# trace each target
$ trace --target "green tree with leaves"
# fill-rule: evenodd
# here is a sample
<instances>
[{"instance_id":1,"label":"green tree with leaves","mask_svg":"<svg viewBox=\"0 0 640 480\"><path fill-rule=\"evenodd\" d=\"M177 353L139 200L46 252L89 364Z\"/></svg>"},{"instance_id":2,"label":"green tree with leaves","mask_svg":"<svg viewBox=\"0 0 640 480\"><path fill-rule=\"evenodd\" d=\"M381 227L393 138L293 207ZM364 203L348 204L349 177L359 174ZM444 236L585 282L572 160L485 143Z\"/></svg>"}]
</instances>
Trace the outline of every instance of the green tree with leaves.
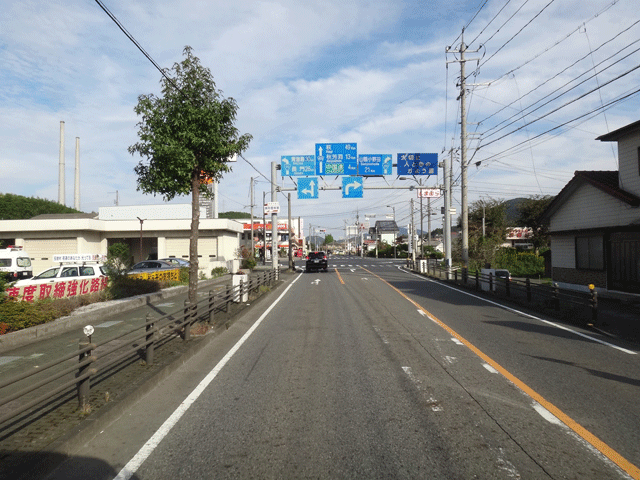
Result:
<instances>
[{"instance_id":1,"label":"green tree with leaves","mask_svg":"<svg viewBox=\"0 0 640 480\"><path fill-rule=\"evenodd\" d=\"M323 245L329 245L333 243L334 242L334 238L331 234L327 234L325 237Z\"/></svg>"},{"instance_id":2,"label":"green tree with leaves","mask_svg":"<svg viewBox=\"0 0 640 480\"><path fill-rule=\"evenodd\" d=\"M135 168L138 179L138 189L145 193L160 194L168 201L178 195L192 195L192 217L190 243L189 300L193 305L197 298L198 264L197 245L199 221L199 196L207 193L206 184L213 181L219 181L225 173L231 171L228 160L246 150L252 137L248 134L240 135L234 124L238 107L233 98L224 98L221 91L217 89L210 70L202 65L197 57L193 55L191 47L187 46L183 52L185 58L166 71L161 81L162 95L141 95L134 110L143 119L137 124L139 141L127 149L132 154L138 153L143 158Z\"/></svg>"},{"instance_id":3,"label":"green tree with leaves","mask_svg":"<svg viewBox=\"0 0 640 480\"><path fill-rule=\"evenodd\" d=\"M531 228L533 233L530 240L534 247L536 254L540 249L549 245L548 224L543 223L540 219L541 215L555 197L549 196L535 195L523 200L518 207L518 226Z\"/></svg>"}]
</instances>

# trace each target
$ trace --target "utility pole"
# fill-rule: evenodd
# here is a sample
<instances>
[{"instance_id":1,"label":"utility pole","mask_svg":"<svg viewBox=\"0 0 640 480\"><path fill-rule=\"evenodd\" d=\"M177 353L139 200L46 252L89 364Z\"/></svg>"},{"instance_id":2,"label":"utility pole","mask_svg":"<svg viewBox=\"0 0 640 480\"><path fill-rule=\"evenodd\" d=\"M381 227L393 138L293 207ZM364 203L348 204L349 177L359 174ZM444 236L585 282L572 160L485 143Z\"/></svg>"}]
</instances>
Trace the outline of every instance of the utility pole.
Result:
<instances>
[{"instance_id":1,"label":"utility pole","mask_svg":"<svg viewBox=\"0 0 640 480\"><path fill-rule=\"evenodd\" d=\"M271 216L272 224L272 267L274 270L278 268L278 234L277 213L274 211ZM273 161L271 164L271 201L276 203L277 199L277 162Z\"/></svg>"},{"instance_id":2,"label":"utility pole","mask_svg":"<svg viewBox=\"0 0 640 480\"><path fill-rule=\"evenodd\" d=\"M250 241L251 249L251 258L255 260L255 255L254 232L254 217L253 213L254 201L254 179L255 178L251 177L250 192L250 200L251 206L250 204L251 220L251 243Z\"/></svg>"},{"instance_id":3,"label":"utility pole","mask_svg":"<svg viewBox=\"0 0 640 480\"><path fill-rule=\"evenodd\" d=\"M292 228L291 205L291 193L288 193L288 227L289 232L288 239L288 245L289 269L291 272L295 270L293 259L292 242Z\"/></svg>"},{"instance_id":4,"label":"utility pole","mask_svg":"<svg viewBox=\"0 0 640 480\"><path fill-rule=\"evenodd\" d=\"M444 160L444 184L445 188L444 209L444 228L445 250L445 264L447 271L447 279L450 279L452 262L451 241L451 167L453 159L453 148L451 151L451 158L449 161L445 155Z\"/></svg>"},{"instance_id":5,"label":"utility pole","mask_svg":"<svg viewBox=\"0 0 640 480\"><path fill-rule=\"evenodd\" d=\"M266 194L267 193L263 191L263 265L267 266L266 265L267 242L266 239L266 219L265 205L266 199L265 200Z\"/></svg>"},{"instance_id":6,"label":"utility pole","mask_svg":"<svg viewBox=\"0 0 640 480\"><path fill-rule=\"evenodd\" d=\"M411 240L412 260L414 263L416 258L415 253L416 246L415 243L415 236L414 215L414 201L412 197L411 202Z\"/></svg>"},{"instance_id":7,"label":"utility pole","mask_svg":"<svg viewBox=\"0 0 640 480\"><path fill-rule=\"evenodd\" d=\"M461 206L462 228L462 261L467 269L469 265L468 226L468 210L467 187L467 149L466 112L466 78L465 65L466 61L478 59L465 59L465 54L467 51L467 47L464 42L464 29L462 29L461 42L458 50L452 50L451 47L446 47L445 53L456 53L460 55L460 59L453 62L459 62L461 67L460 88L461 118ZM478 52L478 49L471 52L474 53Z\"/></svg>"}]
</instances>

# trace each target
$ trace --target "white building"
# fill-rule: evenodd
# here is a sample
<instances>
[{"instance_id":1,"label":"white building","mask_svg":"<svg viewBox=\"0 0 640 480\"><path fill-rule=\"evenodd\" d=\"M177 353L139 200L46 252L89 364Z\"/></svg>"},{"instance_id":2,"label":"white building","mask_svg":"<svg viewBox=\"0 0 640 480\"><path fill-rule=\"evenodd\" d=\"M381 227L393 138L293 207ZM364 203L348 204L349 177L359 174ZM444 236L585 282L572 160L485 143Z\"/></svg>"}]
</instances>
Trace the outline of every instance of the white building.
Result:
<instances>
[{"instance_id":1,"label":"white building","mask_svg":"<svg viewBox=\"0 0 640 480\"><path fill-rule=\"evenodd\" d=\"M53 254L106 254L110 245L120 242L128 244L134 263L149 258L178 257L188 259L191 224L191 204L165 204L155 205L101 207L98 214L62 214L42 215L26 220L0 220L0 239L1 243L21 246L30 256L35 274L53 265ZM209 276L214 267L224 266L234 273L238 267L238 254L243 225L235 220L206 218L201 211L198 245L199 270Z\"/></svg>"}]
</instances>

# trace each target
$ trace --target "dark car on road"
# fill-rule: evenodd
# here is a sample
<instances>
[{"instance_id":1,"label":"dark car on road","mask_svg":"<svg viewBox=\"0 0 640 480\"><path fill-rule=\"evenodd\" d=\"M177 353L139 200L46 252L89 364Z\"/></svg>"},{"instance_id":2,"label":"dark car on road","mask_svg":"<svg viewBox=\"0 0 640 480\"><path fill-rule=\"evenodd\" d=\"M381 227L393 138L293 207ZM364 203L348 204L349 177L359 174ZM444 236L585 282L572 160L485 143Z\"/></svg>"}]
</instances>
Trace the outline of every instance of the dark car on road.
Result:
<instances>
[{"instance_id":1,"label":"dark car on road","mask_svg":"<svg viewBox=\"0 0 640 480\"><path fill-rule=\"evenodd\" d=\"M148 261L143 261L136 264L126 273L129 274L151 273L159 271L176 269L179 268L178 266L161 260L146 260Z\"/></svg>"},{"instance_id":2,"label":"dark car on road","mask_svg":"<svg viewBox=\"0 0 640 480\"><path fill-rule=\"evenodd\" d=\"M327 254L322 251L315 251L308 254L306 258L306 266L305 271L308 272L322 270L327 271L328 269Z\"/></svg>"}]
</instances>

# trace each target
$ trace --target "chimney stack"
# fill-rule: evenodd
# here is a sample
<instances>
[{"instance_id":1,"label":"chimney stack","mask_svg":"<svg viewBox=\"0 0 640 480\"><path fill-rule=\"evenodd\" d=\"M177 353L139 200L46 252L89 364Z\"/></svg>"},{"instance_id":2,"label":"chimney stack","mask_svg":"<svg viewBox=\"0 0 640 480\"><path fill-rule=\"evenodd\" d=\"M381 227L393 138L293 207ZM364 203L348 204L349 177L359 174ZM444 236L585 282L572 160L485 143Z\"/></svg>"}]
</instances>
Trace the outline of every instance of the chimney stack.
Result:
<instances>
[{"instance_id":1,"label":"chimney stack","mask_svg":"<svg viewBox=\"0 0 640 480\"><path fill-rule=\"evenodd\" d=\"M60 121L60 140L59 163L59 178L58 199L58 203L65 206L65 160L64 151L65 147L64 142L64 121Z\"/></svg>"}]
</instances>

